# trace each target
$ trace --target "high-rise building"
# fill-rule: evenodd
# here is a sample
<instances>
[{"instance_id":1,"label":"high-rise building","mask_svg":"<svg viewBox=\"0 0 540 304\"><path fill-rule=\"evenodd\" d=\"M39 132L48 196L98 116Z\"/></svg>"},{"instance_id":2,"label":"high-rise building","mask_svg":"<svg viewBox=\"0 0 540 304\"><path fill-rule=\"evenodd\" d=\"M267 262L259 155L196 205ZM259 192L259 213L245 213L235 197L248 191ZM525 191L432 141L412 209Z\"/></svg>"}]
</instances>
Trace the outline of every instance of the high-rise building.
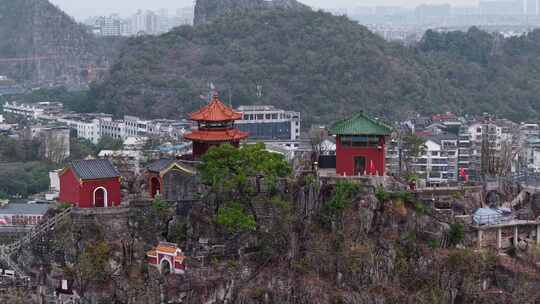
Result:
<instances>
[{"instance_id":1,"label":"high-rise building","mask_svg":"<svg viewBox=\"0 0 540 304\"><path fill-rule=\"evenodd\" d=\"M117 14L114 14L108 17L101 17L99 20L100 24L99 24L102 36L120 36L121 34L121 24L122 22L120 18Z\"/></svg>"},{"instance_id":2,"label":"high-rise building","mask_svg":"<svg viewBox=\"0 0 540 304\"><path fill-rule=\"evenodd\" d=\"M159 9L157 13L157 32L159 33L163 33L167 32L171 29L170 22L169 14L167 9Z\"/></svg>"},{"instance_id":3,"label":"high-rise building","mask_svg":"<svg viewBox=\"0 0 540 304\"><path fill-rule=\"evenodd\" d=\"M241 119L236 122L236 124L240 130L250 133L250 139L257 140L289 140L294 141L299 139L300 135L300 125L301 121L300 117L300 113L278 109L273 106L242 106L237 109L238 111L243 114Z\"/></svg>"},{"instance_id":4,"label":"high-rise building","mask_svg":"<svg viewBox=\"0 0 540 304\"><path fill-rule=\"evenodd\" d=\"M158 33L158 15L152 11L147 10L145 14L145 26L146 28L145 33L148 34L153 35Z\"/></svg>"},{"instance_id":5,"label":"high-rise building","mask_svg":"<svg viewBox=\"0 0 540 304\"><path fill-rule=\"evenodd\" d=\"M491 16L496 15L494 16L509 15L523 15L525 11L524 7L526 2L526 0L509 0L481 0L479 4L480 12L482 15Z\"/></svg>"},{"instance_id":6,"label":"high-rise building","mask_svg":"<svg viewBox=\"0 0 540 304\"><path fill-rule=\"evenodd\" d=\"M138 10L137 13L132 16L131 21L131 25L132 31L130 32L134 35L136 35L140 33L146 33L146 26L145 15L142 10Z\"/></svg>"}]
</instances>

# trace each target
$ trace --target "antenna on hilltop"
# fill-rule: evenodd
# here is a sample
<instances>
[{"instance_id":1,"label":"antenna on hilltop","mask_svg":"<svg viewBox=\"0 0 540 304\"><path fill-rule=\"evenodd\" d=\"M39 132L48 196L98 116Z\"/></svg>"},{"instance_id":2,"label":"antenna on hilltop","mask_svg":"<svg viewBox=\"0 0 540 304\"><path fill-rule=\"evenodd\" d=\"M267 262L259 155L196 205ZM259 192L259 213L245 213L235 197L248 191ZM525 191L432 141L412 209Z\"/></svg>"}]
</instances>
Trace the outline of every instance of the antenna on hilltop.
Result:
<instances>
[{"instance_id":1,"label":"antenna on hilltop","mask_svg":"<svg viewBox=\"0 0 540 304\"><path fill-rule=\"evenodd\" d=\"M260 98L263 96L263 90L262 85L257 85L256 88L257 92L256 95L259 99Z\"/></svg>"}]
</instances>

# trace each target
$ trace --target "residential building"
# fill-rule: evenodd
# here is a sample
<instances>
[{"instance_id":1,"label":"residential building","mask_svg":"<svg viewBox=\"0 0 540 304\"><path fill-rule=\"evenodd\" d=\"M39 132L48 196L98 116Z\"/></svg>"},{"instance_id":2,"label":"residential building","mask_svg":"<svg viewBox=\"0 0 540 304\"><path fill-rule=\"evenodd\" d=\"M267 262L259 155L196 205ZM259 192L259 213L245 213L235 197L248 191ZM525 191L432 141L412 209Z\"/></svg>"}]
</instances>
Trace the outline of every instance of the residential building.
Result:
<instances>
[{"instance_id":1,"label":"residential building","mask_svg":"<svg viewBox=\"0 0 540 304\"><path fill-rule=\"evenodd\" d=\"M300 136L301 122L300 113L278 109L273 106L241 106L236 110L242 113L242 118L236 122L236 126L243 131L249 133L250 137L250 140L260 141L273 140L287 140L294 141L298 140Z\"/></svg>"},{"instance_id":2,"label":"residential building","mask_svg":"<svg viewBox=\"0 0 540 304\"><path fill-rule=\"evenodd\" d=\"M171 27L169 15L169 13L167 9L159 9L157 13L157 33L164 33L169 31Z\"/></svg>"},{"instance_id":3,"label":"residential building","mask_svg":"<svg viewBox=\"0 0 540 304\"><path fill-rule=\"evenodd\" d=\"M477 171L472 169L480 165L475 165L472 158L473 156L473 152L471 139L471 135L467 127L462 127L458 135L458 171L463 169L465 173L468 174L470 180L477 180L478 176ZM462 182L464 178L458 175L458 180Z\"/></svg>"},{"instance_id":4,"label":"residential building","mask_svg":"<svg viewBox=\"0 0 540 304\"><path fill-rule=\"evenodd\" d=\"M22 203L11 203L0 206L0 227L3 228L17 226L34 226L39 224L50 207L50 204Z\"/></svg>"},{"instance_id":5,"label":"residential building","mask_svg":"<svg viewBox=\"0 0 540 304\"><path fill-rule=\"evenodd\" d=\"M520 138L520 142L524 142L526 139L531 138L536 138L540 137L540 125L536 123L521 123L519 127Z\"/></svg>"},{"instance_id":6,"label":"residential building","mask_svg":"<svg viewBox=\"0 0 540 304\"><path fill-rule=\"evenodd\" d=\"M147 33L146 21L146 17L142 10L138 10L136 14L134 14L131 18L131 23L132 35L146 34Z\"/></svg>"},{"instance_id":7,"label":"residential building","mask_svg":"<svg viewBox=\"0 0 540 304\"><path fill-rule=\"evenodd\" d=\"M13 102L8 102L3 105L3 112L16 115L23 116L27 118L36 120L39 119L48 119L48 116L63 111L63 104L56 102L41 102L33 104L29 104Z\"/></svg>"},{"instance_id":8,"label":"residential building","mask_svg":"<svg viewBox=\"0 0 540 304\"><path fill-rule=\"evenodd\" d=\"M522 151L522 157L525 161L526 168L531 171L536 173L540 172L540 139L536 138L531 138L526 140L524 147Z\"/></svg>"},{"instance_id":9,"label":"residential building","mask_svg":"<svg viewBox=\"0 0 540 304\"><path fill-rule=\"evenodd\" d=\"M413 167L416 173L423 179L425 179L427 187L434 187L451 184L457 182L458 170L458 136L450 133L446 133L444 134L434 135L425 137L426 140L425 145L426 148L423 154L414 159Z\"/></svg>"},{"instance_id":10,"label":"residential building","mask_svg":"<svg viewBox=\"0 0 540 304\"><path fill-rule=\"evenodd\" d=\"M30 138L38 138L41 144L40 154L46 159L53 162L58 163L62 162L70 156L70 128L60 127L33 126L28 129Z\"/></svg>"},{"instance_id":11,"label":"residential building","mask_svg":"<svg viewBox=\"0 0 540 304\"><path fill-rule=\"evenodd\" d=\"M50 183L49 190L45 195L45 199L48 201L52 201L58 198L60 191L60 181L59 174L63 171L60 169L49 172L49 177Z\"/></svg>"},{"instance_id":12,"label":"residential building","mask_svg":"<svg viewBox=\"0 0 540 304\"><path fill-rule=\"evenodd\" d=\"M108 16L100 16L95 19L93 27L96 31L97 35L102 36L122 36L122 26L123 20L116 14Z\"/></svg>"},{"instance_id":13,"label":"residential building","mask_svg":"<svg viewBox=\"0 0 540 304\"><path fill-rule=\"evenodd\" d=\"M101 119L109 119L113 116L102 114L85 114L83 115L68 115L61 117L57 119L58 122L63 123L75 131L78 138L86 139L90 141L95 144L97 144L101 137L101 127L100 125Z\"/></svg>"}]
</instances>

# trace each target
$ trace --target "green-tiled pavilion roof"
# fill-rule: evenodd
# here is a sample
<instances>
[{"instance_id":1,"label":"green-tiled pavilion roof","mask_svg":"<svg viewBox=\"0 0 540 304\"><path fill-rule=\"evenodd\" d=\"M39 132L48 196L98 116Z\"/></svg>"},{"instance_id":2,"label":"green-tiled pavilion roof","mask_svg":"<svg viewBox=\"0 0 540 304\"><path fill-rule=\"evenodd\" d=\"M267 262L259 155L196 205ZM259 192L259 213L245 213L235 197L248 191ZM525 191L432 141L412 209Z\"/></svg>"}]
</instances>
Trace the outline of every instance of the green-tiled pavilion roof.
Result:
<instances>
[{"instance_id":1,"label":"green-tiled pavilion roof","mask_svg":"<svg viewBox=\"0 0 540 304\"><path fill-rule=\"evenodd\" d=\"M385 124L374 119L370 118L363 113L357 113L352 117L335 123L330 129L330 134L341 135L380 135L384 136L392 134L392 128Z\"/></svg>"}]
</instances>

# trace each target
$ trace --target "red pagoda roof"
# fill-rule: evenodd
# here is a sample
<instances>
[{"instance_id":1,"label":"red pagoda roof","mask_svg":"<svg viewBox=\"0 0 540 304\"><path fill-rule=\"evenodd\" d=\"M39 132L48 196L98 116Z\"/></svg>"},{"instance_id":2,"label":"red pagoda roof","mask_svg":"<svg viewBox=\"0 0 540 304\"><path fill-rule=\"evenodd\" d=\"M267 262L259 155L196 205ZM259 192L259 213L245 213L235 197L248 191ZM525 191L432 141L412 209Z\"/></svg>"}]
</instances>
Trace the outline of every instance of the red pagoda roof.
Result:
<instances>
[{"instance_id":1,"label":"red pagoda roof","mask_svg":"<svg viewBox=\"0 0 540 304\"><path fill-rule=\"evenodd\" d=\"M184 135L184 138L193 141L217 142L234 141L239 141L247 138L250 135L237 129L228 129L226 130L200 130Z\"/></svg>"},{"instance_id":2,"label":"red pagoda roof","mask_svg":"<svg viewBox=\"0 0 540 304\"><path fill-rule=\"evenodd\" d=\"M214 94L211 102L206 106L195 112L190 114L190 119L196 121L211 121L213 122L238 120L242 118L242 114L235 111L221 102L219 98L218 94Z\"/></svg>"}]
</instances>

